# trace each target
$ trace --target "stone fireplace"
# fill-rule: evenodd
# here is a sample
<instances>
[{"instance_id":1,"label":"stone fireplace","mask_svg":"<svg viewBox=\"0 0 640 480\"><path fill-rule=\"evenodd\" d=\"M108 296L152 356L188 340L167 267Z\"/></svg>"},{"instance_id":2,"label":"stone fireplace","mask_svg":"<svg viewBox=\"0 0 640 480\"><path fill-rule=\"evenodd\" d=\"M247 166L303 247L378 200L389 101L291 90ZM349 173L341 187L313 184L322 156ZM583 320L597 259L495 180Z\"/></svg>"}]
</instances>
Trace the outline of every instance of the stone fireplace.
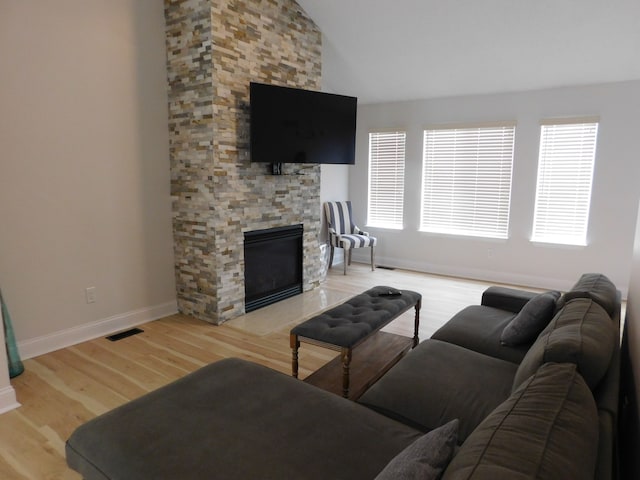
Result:
<instances>
[{"instance_id":1,"label":"stone fireplace","mask_svg":"<svg viewBox=\"0 0 640 480\"><path fill-rule=\"evenodd\" d=\"M317 286L321 275L319 239L320 233L320 167L316 165L286 165L282 176L271 175L269 164L251 164L249 154L249 85L251 81L320 90L321 60L321 36L319 30L293 0L165 0L167 59L169 94L169 131L175 264L178 304L180 312L217 324L244 313L244 232L301 224L304 228L303 243L302 288L306 291Z\"/></svg>"}]
</instances>

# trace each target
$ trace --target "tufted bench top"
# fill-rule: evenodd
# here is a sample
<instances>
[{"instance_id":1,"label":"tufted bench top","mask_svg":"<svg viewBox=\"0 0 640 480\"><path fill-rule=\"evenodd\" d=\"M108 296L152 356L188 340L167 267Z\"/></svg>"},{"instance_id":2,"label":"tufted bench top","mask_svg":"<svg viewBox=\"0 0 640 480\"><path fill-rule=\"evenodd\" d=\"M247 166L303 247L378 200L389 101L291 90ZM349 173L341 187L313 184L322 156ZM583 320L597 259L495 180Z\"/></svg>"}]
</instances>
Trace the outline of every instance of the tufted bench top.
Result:
<instances>
[{"instance_id":1,"label":"tufted bench top","mask_svg":"<svg viewBox=\"0 0 640 480\"><path fill-rule=\"evenodd\" d=\"M372 333L383 327L399 315L421 301L421 294L412 291L402 290L401 295L393 296L382 295L393 288L385 286L377 286L348 300L344 303L328 310L302 323L291 330L291 334L336 346L348 348L352 347Z\"/></svg>"}]
</instances>

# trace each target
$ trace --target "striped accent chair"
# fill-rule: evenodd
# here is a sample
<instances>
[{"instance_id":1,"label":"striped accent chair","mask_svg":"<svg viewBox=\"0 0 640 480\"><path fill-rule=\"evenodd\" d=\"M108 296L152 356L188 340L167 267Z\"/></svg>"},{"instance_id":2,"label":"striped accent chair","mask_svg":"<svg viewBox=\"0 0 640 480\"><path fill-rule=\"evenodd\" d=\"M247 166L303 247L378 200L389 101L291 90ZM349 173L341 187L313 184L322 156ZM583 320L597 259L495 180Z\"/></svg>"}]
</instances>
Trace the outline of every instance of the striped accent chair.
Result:
<instances>
[{"instance_id":1,"label":"striped accent chair","mask_svg":"<svg viewBox=\"0 0 640 480\"><path fill-rule=\"evenodd\" d=\"M330 250L329 269L332 265L334 256L334 251L335 247L344 249L344 273L346 276L347 264L351 265L351 252L353 248L371 247L371 269L375 270L374 257L374 248L377 243L376 237L369 236L369 233L361 230L356 226L353 220L351 201L345 201L341 202L326 202L324 207L328 227Z\"/></svg>"}]
</instances>

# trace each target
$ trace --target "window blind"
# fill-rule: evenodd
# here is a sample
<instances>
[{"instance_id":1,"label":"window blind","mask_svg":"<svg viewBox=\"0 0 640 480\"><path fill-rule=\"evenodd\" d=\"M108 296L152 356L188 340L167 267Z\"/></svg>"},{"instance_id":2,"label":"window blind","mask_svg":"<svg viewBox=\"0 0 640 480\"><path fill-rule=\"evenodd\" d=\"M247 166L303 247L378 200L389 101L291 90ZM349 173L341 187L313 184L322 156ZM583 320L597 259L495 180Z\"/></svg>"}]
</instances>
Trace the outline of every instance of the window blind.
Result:
<instances>
[{"instance_id":1,"label":"window blind","mask_svg":"<svg viewBox=\"0 0 640 480\"><path fill-rule=\"evenodd\" d=\"M566 121L555 123L543 123L541 127L540 148L532 241L550 243L577 245L586 245L588 222L596 147L598 120L571 124Z\"/></svg>"},{"instance_id":2,"label":"window blind","mask_svg":"<svg viewBox=\"0 0 640 480\"><path fill-rule=\"evenodd\" d=\"M422 199L420 227L421 231L450 234L499 238L508 238L508 232L512 170L515 135L515 123L475 127L445 128L432 128L424 131Z\"/></svg>"},{"instance_id":3,"label":"window blind","mask_svg":"<svg viewBox=\"0 0 640 480\"><path fill-rule=\"evenodd\" d=\"M370 132L369 137L369 181L368 214L367 225L377 227L397 229L403 229L404 180L406 132L400 131L389 131L387 132Z\"/></svg>"}]
</instances>

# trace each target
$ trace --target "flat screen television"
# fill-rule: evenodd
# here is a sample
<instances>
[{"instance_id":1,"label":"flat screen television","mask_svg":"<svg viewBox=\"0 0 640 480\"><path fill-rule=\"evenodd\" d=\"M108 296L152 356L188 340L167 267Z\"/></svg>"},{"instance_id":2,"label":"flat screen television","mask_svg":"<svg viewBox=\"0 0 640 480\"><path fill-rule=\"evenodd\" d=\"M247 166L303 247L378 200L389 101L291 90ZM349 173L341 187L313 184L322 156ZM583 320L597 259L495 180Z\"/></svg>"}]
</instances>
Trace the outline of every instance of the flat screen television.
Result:
<instances>
[{"instance_id":1,"label":"flat screen television","mask_svg":"<svg viewBox=\"0 0 640 480\"><path fill-rule=\"evenodd\" d=\"M264 162L278 165L282 163L321 164L355 164L355 143L357 98L348 96L251 82L250 87L250 154L252 162Z\"/></svg>"}]
</instances>

